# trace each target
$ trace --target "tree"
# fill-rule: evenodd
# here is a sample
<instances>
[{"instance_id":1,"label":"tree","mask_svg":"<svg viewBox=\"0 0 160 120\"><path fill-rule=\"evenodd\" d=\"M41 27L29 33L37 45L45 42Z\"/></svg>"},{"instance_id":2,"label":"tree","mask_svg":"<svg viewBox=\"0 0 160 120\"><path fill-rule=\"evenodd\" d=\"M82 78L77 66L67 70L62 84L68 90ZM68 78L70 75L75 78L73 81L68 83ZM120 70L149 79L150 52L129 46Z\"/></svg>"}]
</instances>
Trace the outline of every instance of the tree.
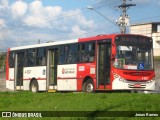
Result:
<instances>
[{"instance_id":1,"label":"tree","mask_svg":"<svg viewBox=\"0 0 160 120\"><path fill-rule=\"evenodd\" d=\"M0 53L0 68L4 69L5 67L6 54L7 53Z\"/></svg>"}]
</instances>

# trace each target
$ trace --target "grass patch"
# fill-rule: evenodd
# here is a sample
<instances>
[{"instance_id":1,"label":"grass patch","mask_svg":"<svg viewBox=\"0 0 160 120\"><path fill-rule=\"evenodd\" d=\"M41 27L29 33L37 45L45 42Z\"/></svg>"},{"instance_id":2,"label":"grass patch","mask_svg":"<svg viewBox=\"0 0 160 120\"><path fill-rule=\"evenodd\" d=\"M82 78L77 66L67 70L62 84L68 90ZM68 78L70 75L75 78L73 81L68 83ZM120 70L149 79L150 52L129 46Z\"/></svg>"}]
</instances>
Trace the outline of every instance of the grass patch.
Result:
<instances>
[{"instance_id":1,"label":"grass patch","mask_svg":"<svg viewBox=\"0 0 160 120\"><path fill-rule=\"evenodd\" d=\"M160 110L160 106L158 105L158 101L160 98L159 94L148 94L128 93L96 93L92 94L80 93L39 93L35 94L30 92L0 92L0 111L94 111L145 111L158 111Z\"/></svg>"}]
</instances>

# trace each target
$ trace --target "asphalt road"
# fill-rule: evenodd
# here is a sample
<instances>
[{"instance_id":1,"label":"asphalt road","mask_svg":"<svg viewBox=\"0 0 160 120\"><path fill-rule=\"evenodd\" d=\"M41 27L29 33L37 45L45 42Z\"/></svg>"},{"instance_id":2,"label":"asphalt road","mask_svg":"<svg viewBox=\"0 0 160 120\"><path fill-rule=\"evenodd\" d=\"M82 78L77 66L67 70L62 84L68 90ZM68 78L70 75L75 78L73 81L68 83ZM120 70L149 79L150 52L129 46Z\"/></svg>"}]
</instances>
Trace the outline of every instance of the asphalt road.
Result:
<instances>
[{"instance_id":1,"label":"asphalt road","mask_svg":"<svg viewBox=\"0 0 160 120\"><path fill-rule=\"evenodd\" d=\"M5 72L1 70L0 71L0 79L5 79Z\"/></svg>"},{"instance_id":2,"label":"asphalt road","mask_svg":"<svg viewBox=\"0 0 160 120\"><path fill-rule=\"evenodd\" d=\"M155 72L156 76L155 75L156 85L156 90L160 90L160 61L156 61L154 64L155 68Z\"/></svg>"},{"instance_id":3,"label":"asphalt road","mask_svg":"<svg viewBox=\"0 0 160 120\"><path fill-rule=\"evenodd\" d=\"M5 75L5 71L4 73L1 69L0 71L0 91L6 91L6 86Z\"/></svg>"}]
</instances>

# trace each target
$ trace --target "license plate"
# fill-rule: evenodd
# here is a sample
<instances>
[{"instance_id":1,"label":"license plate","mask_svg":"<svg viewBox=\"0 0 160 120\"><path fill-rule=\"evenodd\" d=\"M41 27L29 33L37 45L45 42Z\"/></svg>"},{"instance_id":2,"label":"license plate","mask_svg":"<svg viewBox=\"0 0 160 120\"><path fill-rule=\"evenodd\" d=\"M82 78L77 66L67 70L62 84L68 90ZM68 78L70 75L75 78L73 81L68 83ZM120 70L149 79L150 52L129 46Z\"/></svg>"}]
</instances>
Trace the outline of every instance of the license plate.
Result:
<instances>
[{"instance_id":1,"label":"license plate","mask_svg":"<svg viewBox=\"0 0 160 120\"><path fill-rule=\"evenodd\" d=\"M139 88L141 87L141 84L134 84L134 87Z\"/></svg>"}]
</instances>

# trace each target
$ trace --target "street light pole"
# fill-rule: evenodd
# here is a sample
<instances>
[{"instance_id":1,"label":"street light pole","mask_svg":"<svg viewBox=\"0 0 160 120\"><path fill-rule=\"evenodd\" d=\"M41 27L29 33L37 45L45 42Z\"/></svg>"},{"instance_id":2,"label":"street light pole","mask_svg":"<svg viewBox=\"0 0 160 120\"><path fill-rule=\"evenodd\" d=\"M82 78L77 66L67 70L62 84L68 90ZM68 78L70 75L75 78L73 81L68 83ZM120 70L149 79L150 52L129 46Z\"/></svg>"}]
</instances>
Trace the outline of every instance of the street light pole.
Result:
<instances>
[{"instance_id":1,"label":"street light pole","mask_svg":"<svg viewBox=\"0 0 160 120\"><path fill-rule=\"evenodd\" d=\"M118 27L116 23L115 23L105 16L99 12L91 6L87 6L87 9L93 10L104 18L108 20L110 22Z\"/></svg>"}]
</instances>

